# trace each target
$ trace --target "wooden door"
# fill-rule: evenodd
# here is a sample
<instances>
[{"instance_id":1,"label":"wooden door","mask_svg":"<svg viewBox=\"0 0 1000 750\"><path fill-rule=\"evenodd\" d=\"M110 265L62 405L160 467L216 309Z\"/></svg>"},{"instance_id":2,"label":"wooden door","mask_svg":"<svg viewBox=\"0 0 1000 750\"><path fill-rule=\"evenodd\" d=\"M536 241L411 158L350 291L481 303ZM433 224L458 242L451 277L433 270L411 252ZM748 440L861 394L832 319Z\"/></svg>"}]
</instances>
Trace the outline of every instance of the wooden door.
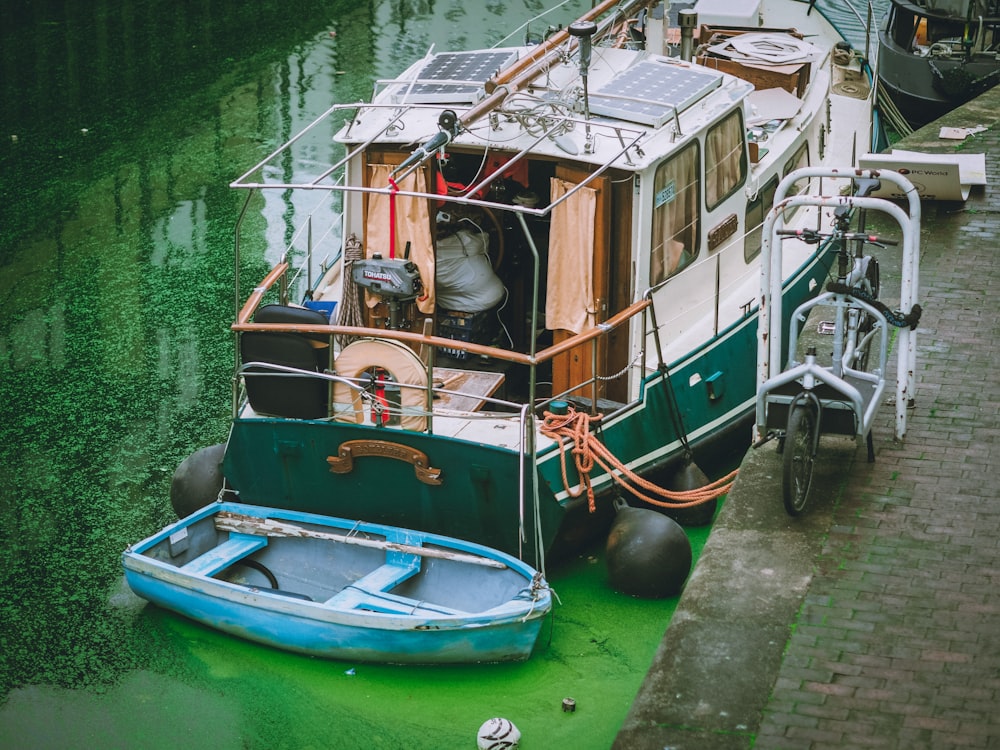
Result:
<instances>
[{"instance_id":1,"label":"wooden door","mask_svg":"<svg viewBox=\"0 0 1000 750\"><path fill-rule=\"evenodd\" d=\"M594 200L586 220L593 228L592 253L584 262L587 268L578 268L576 273L552 268L551 257L547 285L547 295L558 293L560 285L578 285L589 276L589 281L585 281L590 291L586 309L584 330L606 320L609 315L611 278L610 250L611 226L611 182L606 176L600 176L585 186L593 191ZM588 399L604 398L606 390L605 384L599 380L596 385L588 382L594 377L594 345L598 346L596 352L597 374L607 373L608 342L603 338L574 347L553 359L552 376L554 395L568 391L570 395ZM582 182L589 175L582 170L560 165L556 170L556 179L575 184ZM553 343L558 344L572 337L575 332L562 328L554 328ZM553 236L550 240L550 248L556 240ZM557 224L554 218L553 233Z\"/></svg>"}]
</instances>

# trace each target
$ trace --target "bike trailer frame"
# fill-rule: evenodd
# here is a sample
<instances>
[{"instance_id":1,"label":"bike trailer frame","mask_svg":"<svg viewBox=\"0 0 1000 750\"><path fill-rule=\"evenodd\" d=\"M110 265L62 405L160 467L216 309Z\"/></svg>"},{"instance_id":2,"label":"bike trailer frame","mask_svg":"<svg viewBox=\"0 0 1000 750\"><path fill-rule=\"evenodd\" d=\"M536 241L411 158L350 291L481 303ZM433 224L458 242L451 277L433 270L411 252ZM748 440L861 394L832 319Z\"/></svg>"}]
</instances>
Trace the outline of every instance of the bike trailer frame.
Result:
<instances>
[{"instance_id":1,"label":"bike trailer frame","mask_svg":"<svg viewBox=\"0 0 1000 750\"><path fill-rule=\"evenodd\" d=\"M764 439L769 429L784 428L792 404L805 397L818 411L819 431L854 436L860 441L868 436L875 416L885 396L888 355L888 320L879 309L848 294L825 292L794 309L789 326L789 367L782 368L781 241L778 232L783 229L783 211L803 205L831 208L846 207L881 211L893 217L901 227L903 237L900 304L904 316L912 310L918 292L920 203L918 191L906 177L890 170L808 168L792 171L778 185L773 206L764 219L758 331L758 383L756 405L756 440ZM872 373L862 372L846 366L828 367L818 364L814 355L806 354L800 362L797 354L800 325L810 310L822 305L835 307L839 319L845 307L863 310L874 317L881 339L879 363ZM879 179L895 183L908 200L908 213L891 201L872 197L786 195L796 181L812 177L833 178L828 184L841 185L844 179ZM907 326L899 329L897 353L895 438L903 441L906 430L906 408L912 395L915 364L915 332Z\"/></svg>"}]
</instances>

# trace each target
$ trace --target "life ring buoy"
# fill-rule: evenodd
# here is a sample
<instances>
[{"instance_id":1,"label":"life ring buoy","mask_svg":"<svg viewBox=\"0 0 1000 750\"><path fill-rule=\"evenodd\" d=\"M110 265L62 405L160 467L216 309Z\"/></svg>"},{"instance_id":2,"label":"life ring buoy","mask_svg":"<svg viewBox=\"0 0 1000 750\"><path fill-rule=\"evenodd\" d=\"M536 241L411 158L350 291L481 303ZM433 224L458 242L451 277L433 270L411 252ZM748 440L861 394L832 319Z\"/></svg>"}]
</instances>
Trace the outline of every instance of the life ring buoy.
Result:
<instances>
[{"instance_id":1,"label":"life ring buoy","mask_svg":"<svg viewBox=\"0 0 1000 750\"><path fill-rule=\"evenodd\" d=\"M423 431L426 426L426 395L427 379L425 365L410 348L400 343L383 339L362 339L346 346L334 360L335 374L350 379L358 379L365 372L374 368L380 368L388 372L395 383L400 384L400 403L403 410L401 425L406 430ZM365 405L360 395L343 383L334 383L333 402L337 420L363 423L365 418ZM349 405L350 409L338 408Z\"/></svg>"}]
</instances>

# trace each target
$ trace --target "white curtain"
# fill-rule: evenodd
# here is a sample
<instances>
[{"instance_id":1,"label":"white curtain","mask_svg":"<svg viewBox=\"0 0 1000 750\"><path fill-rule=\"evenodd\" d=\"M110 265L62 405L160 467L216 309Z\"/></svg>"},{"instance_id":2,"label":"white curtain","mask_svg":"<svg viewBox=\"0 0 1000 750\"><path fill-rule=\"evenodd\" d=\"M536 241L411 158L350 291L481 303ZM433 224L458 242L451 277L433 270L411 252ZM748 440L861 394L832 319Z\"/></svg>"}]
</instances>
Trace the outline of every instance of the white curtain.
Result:
<instances>
[{"instance_id":1,"label":"white curtain","mask_svg":"<svg viewBox=\"0 0 1000 750\"><path fill-rule=\"evenodd\" d=\"M594 232L596 211L597 191L587 186L579 189L565 201L556 206L552 212L545 307L546 327L551 330L565 330L578 333L592 326L596 321L593 316L595 308L593 294ZM556 178L551 179L551 198L554 203L576 185Z\"/></svg>"},{"instance_id":2,"label":"white curtain","mask_svg":"<svg viewBox=\"0 0 1000 750\"><path fill-rule=\"evenodd\" d=\"M655 284L678 272L694 258L697 249L698 217L698 195L697 148L691 146L659 167L654 178L655 195L650 270L650 283Z\"/></svg>"},{"instance_id":3,"label":"white curtain","mask_svg":"<svg viewBox=\"0 0 1000 750\"><path fill-rule=\"evenodd\" d=\"M742 179L741 173L744 130L739 115L735 113L709 131L706 140L706 152L705 161L706 167L705 188L707 208L712 209L727 196Z\"/></svg>"}]
</instances>

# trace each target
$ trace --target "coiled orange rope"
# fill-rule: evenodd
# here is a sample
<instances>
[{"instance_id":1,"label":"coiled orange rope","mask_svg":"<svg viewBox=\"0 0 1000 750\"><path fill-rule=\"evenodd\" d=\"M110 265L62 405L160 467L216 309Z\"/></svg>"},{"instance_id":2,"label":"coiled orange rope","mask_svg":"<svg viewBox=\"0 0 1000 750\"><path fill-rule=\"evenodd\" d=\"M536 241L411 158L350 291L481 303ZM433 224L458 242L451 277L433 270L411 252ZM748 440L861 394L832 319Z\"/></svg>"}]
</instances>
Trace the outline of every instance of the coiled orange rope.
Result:
<instances>
[{"instance_id":1,"label":"coiled orange rope","mask_svg":"<svg viewBox=\"0 0 1000 750\"><path fill-rule=\"evenodd\" d=\"M557 441L560 451L561 470L564 486L571 497L579 497L586 491L590 511L594 512L596 505L590 474L594 466L598 465L611 476L614 481L645 502L665 508L688 508L708 502L729 492L737 474L738 469L700 488L684 491L672 491L658 486L635 473L614 456L606 446L590 431L591 424L598 422L604 417L600 414L592 416L575 410L571 405L565 415L546 412L540 430L543 434ZM569 447L580 482L578 488L571 487L567 473L567 447Z\"/></svg>"}]
</instances>

